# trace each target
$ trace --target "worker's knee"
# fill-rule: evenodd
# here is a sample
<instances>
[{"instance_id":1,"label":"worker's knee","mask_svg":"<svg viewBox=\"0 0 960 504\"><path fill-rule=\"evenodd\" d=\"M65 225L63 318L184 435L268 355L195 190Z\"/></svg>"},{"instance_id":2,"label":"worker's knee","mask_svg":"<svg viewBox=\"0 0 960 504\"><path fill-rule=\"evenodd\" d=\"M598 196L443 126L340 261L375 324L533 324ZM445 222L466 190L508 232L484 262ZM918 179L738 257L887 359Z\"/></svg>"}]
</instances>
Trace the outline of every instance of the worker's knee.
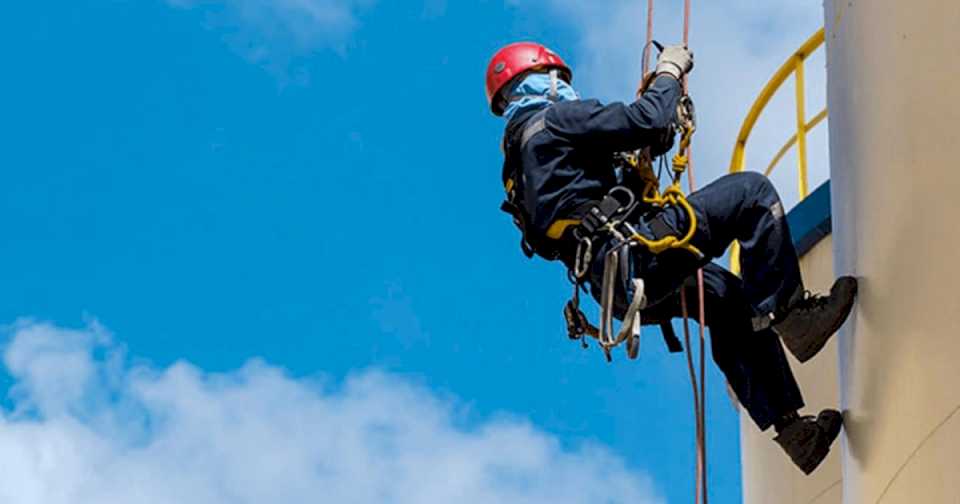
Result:
<instances>
[{"instance_id":1,"label":"worker's knee","mask_svg":"<svg viewBox=\"0 0 960 504\"><path fill-rule=\"evenodd\" d=\"M771 181L768 177L761 173L757 172L741 172L735 175L739 178L738 182L744 187L748 193L759 193L763 194L776 192Z\"/></svg>"},{"instance_id":2,"label":"worker's knee","mask_svg":"<svg viewBox=\"0 0 960 504\"><path fill-rule=\"evenodd\" d=\"M782 204L778 193L770 179L766 176L760 173L754 172L745 172L737 174L739 177L738 183L742 191L743 203L751 207L761 207L766 209L773 213L777 218L782 217L783 213Z\"/></svg>"}]
</instances>

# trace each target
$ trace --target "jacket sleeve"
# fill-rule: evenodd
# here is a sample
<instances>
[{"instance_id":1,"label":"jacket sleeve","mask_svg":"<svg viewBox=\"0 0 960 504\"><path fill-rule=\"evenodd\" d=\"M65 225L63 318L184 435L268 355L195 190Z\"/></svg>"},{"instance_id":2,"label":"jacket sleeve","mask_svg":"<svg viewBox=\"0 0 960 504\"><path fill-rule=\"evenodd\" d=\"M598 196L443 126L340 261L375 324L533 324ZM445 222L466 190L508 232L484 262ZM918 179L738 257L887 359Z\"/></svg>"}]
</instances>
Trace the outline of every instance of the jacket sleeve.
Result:
<instances>
[{"instance_id":1,"label":"jacket sleeve","mask_svg":"<svg viewBox=\"0 0 960 504\"><path fill-rule=\"evenodd\" d=\"M576 113L556 114L551 118L551 124L559 134L566 137L576 147L582 145L589 148L608 150L612 152L635 150L647 147L657 147L664 142L669 128L675 117L677 104L681 96L681 85L677 80L667 76L662 76L636 101L631 104L613 103L605 106L595 101L586 102Z\"/></svg>"}]
</instances>

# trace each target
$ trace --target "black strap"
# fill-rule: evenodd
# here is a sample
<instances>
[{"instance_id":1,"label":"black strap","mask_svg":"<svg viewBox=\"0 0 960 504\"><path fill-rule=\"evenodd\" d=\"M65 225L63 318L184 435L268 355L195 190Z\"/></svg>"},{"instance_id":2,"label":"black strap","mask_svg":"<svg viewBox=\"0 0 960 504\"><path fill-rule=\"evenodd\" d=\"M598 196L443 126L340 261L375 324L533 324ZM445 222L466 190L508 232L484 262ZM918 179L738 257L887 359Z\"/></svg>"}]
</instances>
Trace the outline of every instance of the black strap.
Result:
<instances>
[{"instance_id":1,"label":"black strap","mask_svg":"<svg viewBox=\"0 0 960 504\"><path fill-rule=\"evenodd\" d=\"M677 236L677 231L664 221L661 213L647 222L648 227L653 235L653 240L660 240L669 236Z\"/></svg>"},{"instance_id":2,"label":"black strap","mask_svg":"<svg viewBox=\"0 0 960 504\"><path fill-rule=\"evenodd\" d=\"M660 327L664 341L670 353L679 353L683 352L683 347L675 332L671 322L670 321L660 322Z\"/></svg>"},{"instance_id":3,"label":"black strap","mask_svg":"<svg viewBox=\"0 0 960 504\"><path fill-rule=\"evenodd\" d=\"M608 194L598 203L591 202L587 208L580 225L582 236L592 237L617 214L623 209L623 203L613 196Z\"/></svg>"},{"instance_id":4,"label":"black strap","mask_svg":"<svg viewBox=\"0 0 960 504\"><path fill-rule=\"evenodd\" d=\"M500 209L512 217L515 225L521 230L521 236L520 245L524 254L528 259L532 259L535 253L531 245L527 242L525 228L526 230L525 219L522 212L519 207L507 199L506 201L502 202Z\"/></svg>"},{"instance_id":5,"label":"black strap","mask_svg":"<svg viewBox=\"0 0 960 504\"><path fill-rule=\"evenodd\" d=\"M683 352L683 347L673 328L670 319L660 322L660 327L663 337L668 349L672 353L678 353ZM691 275L684 280L681 289L698 289L698 281L696 275ZM659 222L666 227L666 224L662 222L659 216L651 221L650 226L654 233L658 233L654 229L653 222ZM679 289L676 295L679 296Z\"/></svg>"}]
</instances>

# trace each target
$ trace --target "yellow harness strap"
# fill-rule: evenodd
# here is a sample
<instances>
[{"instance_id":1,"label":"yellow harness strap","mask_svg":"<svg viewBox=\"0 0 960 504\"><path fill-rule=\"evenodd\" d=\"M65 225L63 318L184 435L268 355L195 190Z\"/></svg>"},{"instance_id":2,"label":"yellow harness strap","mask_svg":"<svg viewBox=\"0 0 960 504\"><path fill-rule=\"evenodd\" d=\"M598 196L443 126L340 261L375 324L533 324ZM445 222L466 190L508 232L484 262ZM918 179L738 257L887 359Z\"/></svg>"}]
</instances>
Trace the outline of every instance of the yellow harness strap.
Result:
<instances>
[{"instance_id":1,"label":"yellow harness strap","mask_svg":"<svg viewBox=\"0 0 960 504\"><path fill-rule=\"evenodd\" d=\"M558 240L561 239L568 228L577 226L581 224L581 220L577 219L561 219L554 222L549 228L547 232L547 237L554 240Z\"/></svg>"}]
</instances>

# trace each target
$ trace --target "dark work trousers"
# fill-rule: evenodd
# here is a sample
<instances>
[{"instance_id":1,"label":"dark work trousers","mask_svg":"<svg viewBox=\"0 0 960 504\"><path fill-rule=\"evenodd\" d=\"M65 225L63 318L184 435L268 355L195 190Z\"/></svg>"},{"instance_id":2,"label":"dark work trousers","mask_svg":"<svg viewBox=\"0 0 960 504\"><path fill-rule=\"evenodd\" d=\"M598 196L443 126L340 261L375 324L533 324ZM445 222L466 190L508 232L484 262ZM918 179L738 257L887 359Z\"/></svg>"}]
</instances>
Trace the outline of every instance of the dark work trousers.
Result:
<instances>
[{"instance_id":1,"label":"dark work trousers","mask_svg":"<svg viewBox=\"0 0 960 504\"><path fill-rule=\"evenodd\" d=\"M798 258L786 221L782 204L769 179L758 173L747 172L724 176L688 197L697 217L697 231L692 241L707 257L698 259L687 251L674 250L655 255L641 248L635 248L632 257L633 274L644 279L648 298L653 305L647 311L679 316L679 288L700 267L705 267L706 315L712 338L714 359L756 424L764 431L782 415L800 409L803 405L802 398L777 336L770 328L770 314L785 306L792 295L802 289ZM741 279L709 261L723 255L734 240L741 242ZM689 228L689 217L680 207L670 207L655 217L682 236ZM697 313L695 289L689 299L692 313ZM641 220L641 233L650 228Z\"/></svg>"},{"instance_id":2,"label":"dark work trousers","mask_svg":"<svg viewBox=\"0 0 960 504\"><path fill-rule=\"evenodd\" d=\"M687 277L698 268L723 255L735 239L741 244L740 263L745 301L753 308L753 319L757 329L769 326L770 314L786 306L791 297L802 288L798 257L786 221L783 206L777 193L767 177L755 172L744 172L724 176L687 197L697 216L697 230L691 242L707 256L700 261L688 252L680 250L667 251L656 256L638 247L633 259L647 285L648 297L654 300L661 298L676 290ZM680 236L689 230L689 216L681 207L672 206L655 216ZM641 232L648 227L641 222Z\"/></svg>"},{"instance_id":3,"label":"dark work trousers","mask_svg":"<svg viewBox=\"0 0 960 504\"><path fill-rule=\"evenodd\" d=\"M743 280L715 264L704 265L705 317L710 333L713 359L724 374L740 402L760 429L765 430L786 413L800 410L805 405L777 334L768 327L755 332L751 322L753 310L745 297ZM682 316L679 291L644 312L645 323L665 321ZM684 282L690 316L695 319L699 311L698 294L695 275Z\"/></svg>"}]
</instances>

